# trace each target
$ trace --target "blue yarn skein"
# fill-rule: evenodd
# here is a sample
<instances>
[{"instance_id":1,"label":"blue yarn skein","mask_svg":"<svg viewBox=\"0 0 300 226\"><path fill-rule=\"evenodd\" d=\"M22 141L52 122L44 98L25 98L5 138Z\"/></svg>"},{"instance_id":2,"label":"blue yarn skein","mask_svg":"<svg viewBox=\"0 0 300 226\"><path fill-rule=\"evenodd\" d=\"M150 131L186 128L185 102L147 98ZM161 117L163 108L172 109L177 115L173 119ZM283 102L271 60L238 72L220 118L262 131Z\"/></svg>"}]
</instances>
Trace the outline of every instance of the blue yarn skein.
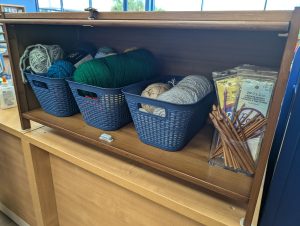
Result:
<instances>
[{"instance_id":1,"label":"blue yarn skein","mask_svg":"<svg viewBox=\"0 0 300 226\"><path fill-rule=\"evenodd\" d=\"M47 77L54 78L64 78L71 77L76 68L75 68L73 64L68 61L64 60L56 60L53 65L49 68L47 75Z\"/></svg>"}]
</instances>

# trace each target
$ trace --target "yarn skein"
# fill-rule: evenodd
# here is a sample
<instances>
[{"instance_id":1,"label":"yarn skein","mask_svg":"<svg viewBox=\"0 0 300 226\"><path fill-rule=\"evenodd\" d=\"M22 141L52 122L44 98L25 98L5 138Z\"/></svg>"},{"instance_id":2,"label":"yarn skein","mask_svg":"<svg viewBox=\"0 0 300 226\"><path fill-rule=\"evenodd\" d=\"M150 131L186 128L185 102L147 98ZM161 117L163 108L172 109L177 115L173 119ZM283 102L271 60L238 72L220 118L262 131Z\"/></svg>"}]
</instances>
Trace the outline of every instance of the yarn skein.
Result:
<instances>
[{"instance_id":1,"label":"yarn skein","mask_svg":"<svg viewBox=\"0 0 300 226\"><path fill-rule=\"evenodd\" d=\"M46 73L53 62L59 59L62 59L64 53L62 49L59 45L49 45L35 44L37 45L32 45L27 47L24 52L20 59L20 63L19 66L21 71L23 82L27 82L26 81L24 74L24 70L30 70L34 72L35 73L41 74L42 73Z\"/></svg>"},{"instance_id":2,"label":"yarn skein","mask_svg":"<svg viewBox=\"0 0 300 226\"><path fill-rule=\"evenodd\" d=\"M158 98L156 99L163 101L176 104L192 104L198 102L213 90L213 87L211 83L205 76L197 75L189 75L183 79L176 85L174 87L158 96ZM161 108L156 108L153 110L153 114L165 117L165 110Z\"/></svg>"},{"instance_id":3,"label":"yarn skein","mask_svg":"<svg viewBox=\"0 0 300 226\"><path fill-rule=\"evenodd\" d=\"M168 84L162 83L154 83L146 87L146 89L144 89L141 95L141 96L153 99L157 99L159 95L160 95L165 92L169 90L172 87ZM150 105L142 104L142 108L146 110L148 112L152 114L155 108L155 107Z\"/></svg>"},{"instance_id":4,"label":"yarn skein","mask_svg":"<svg viewBox=\"0 0 300 226\"><path fill-rule=\"evenodd\" d=\"M79 44L75 51L73 51L66 56L65 60L66 60L72 63L76 68L81 64L94 58L94 54L95 55L97 50L96 49L93 44L86 42L84 42Z\"/></svg>"},{"instance_id":5,"label":"yarn skein","mask_svg":"<svg viewBox=\"0 0 300 226\"><path fill-rule=\"evenodd\" d=\"M96 59L101 58L108 56L117 54L117 52L113 49L109 47L103 47L99 48L94 58Z\"/></svg>"},{"instance_id":6,"label":"yarn skein","mask_svg":"<svg viewBox=\"0 0 300 226\"><path fill-rule=\"evenodd\" d=\"M103 58L90 60L82 64L75 70L73 78L77 82L95 86L105 88L119 88L136 82L153 78L158 75L158 69L156 60L151 52L142 48L137 50L128 52L115 55L111 55Z\"/></svg>"},{"instance_id":7,"label":"yarn skein","mask_svg":"<svg viewBox=\"0 0 300 226\"><path fill-rule=\"evenodd\" d=\"M65 78L70 77L72 76L75 69L74 65L68 61L62 60L56 60L53 65L49 68L48 73L44 74L48 77L53 78Z\"/></svg>"}]
</instances>

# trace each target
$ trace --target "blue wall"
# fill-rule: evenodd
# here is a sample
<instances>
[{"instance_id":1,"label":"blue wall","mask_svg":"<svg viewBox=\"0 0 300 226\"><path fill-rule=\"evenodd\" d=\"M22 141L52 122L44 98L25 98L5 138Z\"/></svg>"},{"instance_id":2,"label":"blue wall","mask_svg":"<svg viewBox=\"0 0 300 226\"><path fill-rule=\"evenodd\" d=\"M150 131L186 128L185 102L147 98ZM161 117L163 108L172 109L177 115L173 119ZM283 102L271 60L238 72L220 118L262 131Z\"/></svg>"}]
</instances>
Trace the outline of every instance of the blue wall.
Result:
<instances>
[{"instance_id":1,"label":"blue wall","mask_svg":"<svg viewBox=\"0 0 300 226\"><path fill-rule=\"evenodd\" d=\"M36 0L0 0L0 4L12 4L25 6L26 13L27 12L36 12Z\"/></svg>"}]
</instances>

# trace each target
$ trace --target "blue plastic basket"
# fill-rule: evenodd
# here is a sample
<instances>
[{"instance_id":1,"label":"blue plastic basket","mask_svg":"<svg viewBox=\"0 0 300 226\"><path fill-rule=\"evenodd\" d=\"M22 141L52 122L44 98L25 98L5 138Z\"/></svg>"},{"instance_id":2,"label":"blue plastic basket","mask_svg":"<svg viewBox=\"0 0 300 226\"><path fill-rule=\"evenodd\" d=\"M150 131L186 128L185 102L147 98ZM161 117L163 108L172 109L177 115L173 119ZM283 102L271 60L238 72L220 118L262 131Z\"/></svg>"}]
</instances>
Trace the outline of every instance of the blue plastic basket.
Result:
<instances>
[{"instance_id":1,"label":"blue plastic basket","mask_svg":"<svg viewBox=\"0 0 300 226\"><path fill-rule=\"evenodd\" d=\"M112 131L118 129L131 121L132 121L131 117L124 95L121 91L122 88L102 88L72 81L72 79L67 79L68 82L73 94L81 112L84 120L88 125L104 130Z\"/></svg>"},{"instance_id":2,"label":"blue plastic basket","mask_svg":"<svg viewBox=\"0 0 300 226\"><path fill-rule=\"evenodd\" d=\"M178 82L184 77L180 76L168 76L156 80L140 82L126 87L122 90L125 95L137 133L142 142L168 151L177 151L183 148L204 125L214 99L213 92L209 94L198 102L193 104L182 105L169 103L161 101L140 96L143 90L150 84L154 82L166 82L174 79ZM151 113L140 111L141 104L146 104L165 109L165 118Z\"/></svg>"},{"instance_id":3,"label":"blue plastic basket","mask_svg":"<svg viewBox=\"0 0 300 226\"><path fill-rule=\"evenodd\" d=\"M46 77L42 75L38 75L29 73L25 73L28 80L41 106L44 111L55 116L62 117L70 116L75 114L79 112L78 107L66 80L61 78L52 78Z\"/></svg>"}]
</instances>

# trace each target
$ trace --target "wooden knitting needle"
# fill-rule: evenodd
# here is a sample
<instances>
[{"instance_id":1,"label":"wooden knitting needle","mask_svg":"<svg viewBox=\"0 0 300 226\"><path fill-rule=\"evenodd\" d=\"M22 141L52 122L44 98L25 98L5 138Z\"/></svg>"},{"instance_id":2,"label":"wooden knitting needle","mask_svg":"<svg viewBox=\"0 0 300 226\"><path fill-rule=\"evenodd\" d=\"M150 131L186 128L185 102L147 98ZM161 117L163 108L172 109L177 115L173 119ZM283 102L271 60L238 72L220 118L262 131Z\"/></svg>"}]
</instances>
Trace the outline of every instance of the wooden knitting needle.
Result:
<instances>
[{"instance_id":1,"label":"wooden knitting needle","mask_svg":"<svg viewBox=\"0 0 300 226\"><path fill-rule=\"evenodd\" d=\"M236 145L240 147L239 150L245 152L247 157L245 159L249 165L253 165L254 167L254 162L250 153L245 149L244 145L244 141L241 140L230 120L226 120L227 122L228 123L224 123L224 127L223 128L228 131L226 132L233 135L233 140L237 141L236 142ZM221 121L223 121L224 113L219 107L218 110L219 115L221 115L220 120ZM228 124L228 128L227 126Z\"/></svg>"},{"instance_id":2,"label":"wooden knitting needle","mask_svg":"<svg viewBox=\"0 0 300 226\"><path fill-rule=\"evenodd\" d=\"M246 156L242 155L243 151L242 151L238 149L242 146L238 145L237 146L232 144L232 140L236 140L231 138L229 141L226 135L230 137L232 134L229 132L228 134L228 128L226 128L226 126L221 123L218 122L213 114L217 114L214 111L212 115L211 113L210 116L215 126L219 131L221 135L223 140L225 141L228 146L233 152L234 157L237 159L240 164L241 164L242 168L251 173L255 172L254 171L254 166L249 163L249 161Z\"/></svg>"}]
</instances>

